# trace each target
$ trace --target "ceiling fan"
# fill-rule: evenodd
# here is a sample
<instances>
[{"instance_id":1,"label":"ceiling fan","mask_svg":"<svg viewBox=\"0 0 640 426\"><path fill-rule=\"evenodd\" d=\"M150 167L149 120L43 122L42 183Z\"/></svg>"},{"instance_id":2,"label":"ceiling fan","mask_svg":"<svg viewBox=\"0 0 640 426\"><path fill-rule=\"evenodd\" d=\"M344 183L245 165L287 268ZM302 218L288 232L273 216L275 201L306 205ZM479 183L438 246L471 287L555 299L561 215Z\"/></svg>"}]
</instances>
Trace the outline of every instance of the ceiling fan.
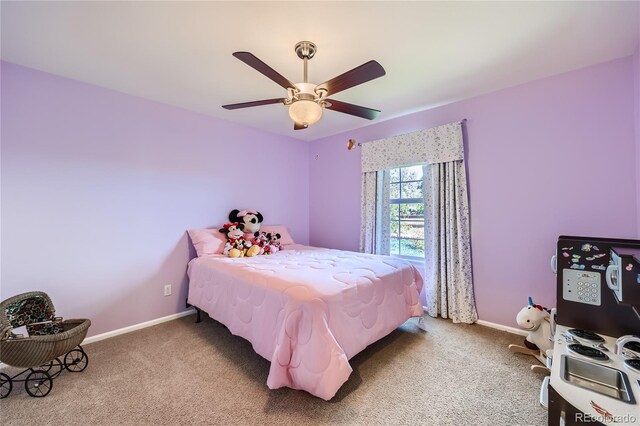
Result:
<instances>
[{"instance_id":1,"label":"ceiling fan","mask_svg":"<svg viewBox=\"0 0 640 426\"><path fill-rule=\"evenodd\" d=\"M234 52L232 55L266 76L287 90L287 98L278 98L224 105L222 107L229 110L280 103L288 107L289 114L294 123L294 130L304 129L318 121L322 116L324 108L343 113L352 115L371 120L377 117L381 111L328 98L329 96L358 85L385 75L385 70L378 62L372 60L323 83L317 85L308 82L307 73L308 60L312 59L317 51L316 45L308 41L301 41L294 46L298 57L304 61L304 67L303 82L294 84L251 53L247 52Z\"/></svg>"}]
</instances>

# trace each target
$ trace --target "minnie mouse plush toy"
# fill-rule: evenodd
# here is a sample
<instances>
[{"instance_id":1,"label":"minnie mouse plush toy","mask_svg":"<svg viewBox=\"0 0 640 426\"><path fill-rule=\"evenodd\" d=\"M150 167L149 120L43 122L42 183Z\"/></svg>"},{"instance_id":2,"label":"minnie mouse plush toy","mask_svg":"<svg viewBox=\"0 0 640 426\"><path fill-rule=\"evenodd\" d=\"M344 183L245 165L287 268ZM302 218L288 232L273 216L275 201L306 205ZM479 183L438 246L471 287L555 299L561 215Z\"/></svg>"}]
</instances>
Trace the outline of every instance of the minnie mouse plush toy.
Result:
<instances>
[{"instance_id":1,"label":"minnie mouse plush toy","mask_svg":"<svg viewBox=\"0 0 640 426\"><path fill-rule=\"evenodd\" d=\"M269 254L269 241L265 232L258 232L258 234L252 241L253 246L257 246L260 247L259 255L265 254Z\"/></svg>"},{"instance_id":2,"label":"minnie mouse plush toy","mask_svg":"<svg viewBox=\"0 0 640 426\"><path fill-rule=\"evenodd\" d=\"M244 238L244 225L235 222L223 225L223 228L219 229L219 232L224 233L228 239L224 247L223 254L233 258L244 257L244 256L251 257L260 253L260 247L252 245L252 243Z\"/></svg>"},{"instance_id":3,"label":"minnie mouse plush toy","mask_svg":"<svg viewBox=\"0 0 640 426\"><path fill-rule=\"evenodd\" d=\"M265 247L265 252L268 252L268 254L274 254L281 250L281 244L280 240L281 236L279 233L268 233L266 234L267 242L267 247ZM268 246L268 251L267 249Z\"/></svg>"},{"instance_id":4,"label":"minnie mouse plush toy","mask_svg":"<svg viewBox=\"0 0 640 426\"><path fill-rule=\"evenodd\" d=\"M229 217L229 221L232 223L236 222L240 224L244 225L244 233L250 235L245 235L245 238L249 239L259 236L259 231L264 218L260 212L252 210L241 210L235 209L230 212Z\"/></svg>"}]
</instances>

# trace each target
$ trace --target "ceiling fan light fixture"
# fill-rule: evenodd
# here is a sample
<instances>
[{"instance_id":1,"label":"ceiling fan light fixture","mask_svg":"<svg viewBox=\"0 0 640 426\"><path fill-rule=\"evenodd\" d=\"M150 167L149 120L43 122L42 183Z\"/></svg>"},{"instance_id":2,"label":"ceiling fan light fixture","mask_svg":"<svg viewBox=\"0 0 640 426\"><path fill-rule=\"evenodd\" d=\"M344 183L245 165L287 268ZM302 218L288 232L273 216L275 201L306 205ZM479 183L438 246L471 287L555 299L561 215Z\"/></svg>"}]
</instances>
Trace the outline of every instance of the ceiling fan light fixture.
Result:
<instances>
[{"instance_id":1,"label":"ceiling fan light fixture","mask_svg":"<svg viewBox=\"0 0 640 426\"><path fill-rule=\"evenodd\" d=\"M315 123L322 117L323 109L318 103L312 100L301 99L293 102L289 106L289 115L292 120L299 125L306 127Z\"/></svg>"}]
</instances>

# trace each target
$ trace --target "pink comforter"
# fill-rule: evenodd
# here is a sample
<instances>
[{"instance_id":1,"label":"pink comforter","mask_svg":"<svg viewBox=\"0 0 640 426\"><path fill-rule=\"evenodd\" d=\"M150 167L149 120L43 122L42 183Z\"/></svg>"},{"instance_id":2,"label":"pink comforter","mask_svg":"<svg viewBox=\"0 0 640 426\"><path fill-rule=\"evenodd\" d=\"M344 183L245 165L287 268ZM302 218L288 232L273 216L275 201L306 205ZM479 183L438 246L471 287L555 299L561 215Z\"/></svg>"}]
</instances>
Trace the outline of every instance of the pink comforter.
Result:
<instances>
[{"instance_id":1,"label":"pink comforter","mask_svg":"<svg viewBox=\"0 0 640 426\"><path fill-rule=\"evenodd\" d=\"M396 258L296 245L292 245L274 255L232 259L219 255L196 258L190 262L188 272L190 279L188 301L228 327L231 332L249 340L257 353L271 362L267 386L272 389L287 387L304 390L326 400L331 399L353 371L348 360L370 344L385 336L411 317L421 315L423 311L418 297L423 284L420 273L410 263Z\"/></svg>"}]
</instances>

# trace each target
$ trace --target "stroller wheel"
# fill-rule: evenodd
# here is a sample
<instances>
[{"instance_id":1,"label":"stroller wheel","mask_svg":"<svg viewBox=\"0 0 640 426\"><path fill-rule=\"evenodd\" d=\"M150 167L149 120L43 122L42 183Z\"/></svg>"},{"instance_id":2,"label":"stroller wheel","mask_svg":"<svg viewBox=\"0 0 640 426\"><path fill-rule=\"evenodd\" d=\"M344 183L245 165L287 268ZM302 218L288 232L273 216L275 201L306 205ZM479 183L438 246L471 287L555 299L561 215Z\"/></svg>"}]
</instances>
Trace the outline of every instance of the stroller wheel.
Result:
<instances>
[{"instance_id":1,"label":"stroller wheel","mask_svg":"<svg viewBox=\"0 0 640 426\"><path fill-rule=\"evenodd\" d=\"M64 364L67 370L71 372L81 372L87 367L88 363L88 357L82 349L78 347L78 348L72 350L65 354L64 360Z\"/></svg>"},{"instance_id":2,"label":"stroller wheel","mask_svg":"<svg viewBox=\"0 0 640 426\"><path fill-rule=\"evenodd\" d=\"M0 373L0 399L6 398L11 392L12 390L12 381L10 377L6 374L2 373Z\"/></svg>"},{"instance_id":3,"label":"stroller wheel","mask_svg":"<svg viewBox=\"0 0 640 426\"><path fill-rule=\"evenodd\" d=\"M43 364L38 368L44 371L48 372L52 369L53 365L53 361L51 361L45 364Z\"/></svg>"},{"instance_id":4,"label":"stroller wheel","mask_svg":"<svg viewBox=\"0 0 640 426\"><path fill-rule=\"evenodd\" d=\"M39 369L45 371L54 377L54 375L55 369L53 372L54 367L54 365L57 370L58 368L58 373L64 369L64 367L61 361L57 358L47 363L40 366ZM55 374L56 377L58 375L56 374Z\"/></svg>"},{"instance_id":5,"label":"stroller wheel","mask_svg":"<svg viewBox=\"0 0 640 426\"><path fill-rule=\"evenodd\" d=\"M32 397L44 397L48 395L51 390L53 385L53 381L50 375L46 371L40 370L34 370L26 377L25 382L25 389L28 394Z\"/></svg>"}]
</instances>

